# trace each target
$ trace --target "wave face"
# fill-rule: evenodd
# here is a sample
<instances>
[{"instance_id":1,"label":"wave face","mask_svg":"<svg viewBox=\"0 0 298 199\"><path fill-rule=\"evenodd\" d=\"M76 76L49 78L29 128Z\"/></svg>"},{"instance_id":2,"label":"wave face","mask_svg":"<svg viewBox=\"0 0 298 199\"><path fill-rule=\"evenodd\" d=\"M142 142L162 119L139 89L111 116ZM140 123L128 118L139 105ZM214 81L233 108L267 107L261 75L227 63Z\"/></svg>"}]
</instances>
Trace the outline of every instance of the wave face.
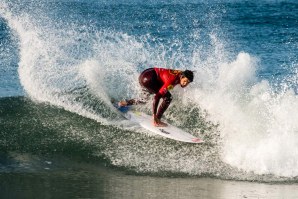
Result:
<instances>
[{"instance_id":1,"label":"wave face","mask_svg":"<svg viewBox=\"0 0 298 199\"><path fill-rule=\"evenodd\" d=\"M11 100L25 107L43 110L44 103L52 105L49 115L53 116L53 120L43 119L43 125L66 136L72 134L71 138L82 150L92 143L89 153L108 160L112 165L126 168L141 173L147 173L189 175L205 175L228 179L271 181L295 181L298 175L298 143L297 139L298 127L297 72L297 35L298 29L297 14L298 4L292 1L274 2L269 1L258 3L233 1L202 3L195 3L188 1L172 4L155 2L145 3L134 1L124 3L85 1L59 1L47 2L7 1L0 2L1 32L1 49L8 49L4 44L4 40L9 43L9 50L1 50L1 57L9 57L1 67L5 66L13 71L18 71L18 77L12 85L4 81L3 88L13 88L17 94L22 92L18 86L19 82L27 96L34 101L29 103L20 98L2 98L2 107ZM196 80L186 89L176 88L173 93L175 100L165 115L168 120L195 135L207 140L207 145L190 145L148 136L143 130L121 119L110 103L111 99L121 99L137 96L141 89L138 84L138 76L141 71L152 66L195 70ZM70 113L74 113L92 126L77 124L66 119ZM3 131L10 143L8 148L14 149L15 142L22 145ZM56 146L53 135L46 146ZM140 109L150 112L150 103ZM17 74L4 73L7 80ZM21 113L34 118L37 113ZM61 127L53 128L58 121ZM30 147L23 146L24 149L30 151ZM2 112L3 118L10 119ZM31 126L39 126L32 121ZM70 130L65 125L75 127ZM60 108L69 111L63 113Z\"/></svg>"}]
</instances>

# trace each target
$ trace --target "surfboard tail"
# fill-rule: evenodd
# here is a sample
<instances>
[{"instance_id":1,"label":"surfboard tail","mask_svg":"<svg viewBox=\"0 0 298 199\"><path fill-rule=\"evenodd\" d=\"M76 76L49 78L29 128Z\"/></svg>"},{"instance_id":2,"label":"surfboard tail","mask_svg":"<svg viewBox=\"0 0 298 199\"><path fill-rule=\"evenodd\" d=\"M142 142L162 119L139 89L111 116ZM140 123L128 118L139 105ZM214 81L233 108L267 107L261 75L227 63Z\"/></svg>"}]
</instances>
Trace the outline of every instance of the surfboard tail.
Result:
<instances>
[{"instance_id":1,"label":"surfboard tail","mask_svg":"<svg viewBox=\"0 0 298 199\"><path fill-rule=\"evenodd\" d=\"M193 138L192 141L196 143L203 143L204 141L199 138Z\"/></svg>"}]
</instances>

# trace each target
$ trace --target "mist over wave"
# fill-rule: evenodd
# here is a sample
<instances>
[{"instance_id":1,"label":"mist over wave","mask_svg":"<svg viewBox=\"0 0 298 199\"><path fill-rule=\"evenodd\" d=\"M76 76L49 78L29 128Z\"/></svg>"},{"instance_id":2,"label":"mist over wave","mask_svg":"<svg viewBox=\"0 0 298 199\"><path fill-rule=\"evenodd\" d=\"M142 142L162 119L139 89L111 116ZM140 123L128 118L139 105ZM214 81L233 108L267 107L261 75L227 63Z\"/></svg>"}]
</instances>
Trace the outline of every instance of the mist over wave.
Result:
<instances>
[{"instance_id":1,"label":"mist over wave","mask_svg":"<svg viewBox=\"0 0 298 199\"><path fill-rule=\"evenodd\" d=\"M220 121L219 129L221 133L223 146L222 157L224 161L235 167L248 171L252 171L258 174L274 174L280 176L293 177L297 176L297 161L296 157L298 144L296 139L298 130L297 103L297 96L292 88L286 87L276 93L267 80L258 81L255 74L257 63L248 53L240 53L235 61L221 65L215 77L214 81L207 83L207 86L196 90L195 100L200 102L201 107L207 110L213 116L209 117L214 121Z\"/></svg>"},{"instance_id":2,"label":"mist over wave","mask_svg":"<svg viewBox=\"0 0 298 199\"><path fill-rule=\"evenodd\" d=\"M171 144L163 146L160 142L152 144L156 149L141 148L137 155L130 146L125 146L123 152L113 153L106 150L106 155L114 165L134 168L139 172L156 172L160 171L181 172L195 175L205 173L226 178L247 179L258 179L261 174L273 175L275 180L280 177L295 178L298 174L298 143L297 139L298 125L297 73L295 69L298 65L293 61L290 74L275 80L261 79L257 73L262 66L257 56L247 52L232 53L228 51L219 26L216 22L218 18L214 12L206 12L201 22L193 8L183 7L192 11L188 13L186 21L194 28L183 30L183 12L179 13L179 5L174 10L171 6L163 7L163 13L155 7L148 7L157 15L161 15L171 28L185 35L181 36L167 36L168 30L150 18L144 23L151 27L161 27L156 34L145 34L141 31L135 34L116 28L107 28L105 22L96 22L99 18L89 16L116 10L115 15L120 18L122 13L114 7L101 8L101 13L89 13L86 18L77 13L87 5L78 3L69 8L72 14L68 17L63 15L59 6L68 6L52 4L48 7L43 4L28 4L4 1L1 5L0 14L15 33L19 41L19 79L26 93L34 100L51 104L105 124L111 124L121 120L110 103L111 98L118 99L134 97L139 94L138 75L143 69L154 66L196 70L195 82L186 89L175 89L174 94L175 99L165 117L183 128L208 140L208 134L210 134L210 142L217 146L213 148L201 146L182 146L176 151ZM186 111L196 116L189 126ZM135 10L136 15L145 11L138 8L130 8ZM149 112L150 103L142 109ZM148 163L144 165L140 158L146 159ZM160 152L163 160L157 159ZM221 138L216 138L218 130ZM202 131L210 126L210 130ZM140 26L145 24L138 22Z\"/></svg>"}]
</instances>

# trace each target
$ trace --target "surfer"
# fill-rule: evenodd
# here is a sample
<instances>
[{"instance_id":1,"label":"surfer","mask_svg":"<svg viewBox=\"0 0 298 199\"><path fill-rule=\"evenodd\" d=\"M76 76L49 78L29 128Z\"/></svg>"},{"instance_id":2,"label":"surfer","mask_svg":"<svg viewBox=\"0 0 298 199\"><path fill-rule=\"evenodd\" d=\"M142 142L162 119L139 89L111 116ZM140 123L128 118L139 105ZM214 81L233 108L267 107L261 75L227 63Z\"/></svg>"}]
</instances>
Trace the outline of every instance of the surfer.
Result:
<instances>
[{"instance_id":1,"label":"surfer","mask_svg":"<svg viewBox=\"0 0 298 199\"><path fill-rule=\"evenodd\" d=\"M149 99L150 94L154 94L153 107L153 120L154 126L161 127L167 126L168 125L160 120L163 114L169 106L172 100L172 96L169 91L173 89L176 85L180 84L182 88L186 87L189 83L193 81L194 76L192 71L188 70L183 71L179 70L168 69L162 68L150 68L145 70L140 74L139 78L139 82L142 87L142 97L139 99L122 100L117 104L121 107L130 105L145 104ZM163 100L159 107L158 107L161 97Z\"/></svg>"}]
</instances>

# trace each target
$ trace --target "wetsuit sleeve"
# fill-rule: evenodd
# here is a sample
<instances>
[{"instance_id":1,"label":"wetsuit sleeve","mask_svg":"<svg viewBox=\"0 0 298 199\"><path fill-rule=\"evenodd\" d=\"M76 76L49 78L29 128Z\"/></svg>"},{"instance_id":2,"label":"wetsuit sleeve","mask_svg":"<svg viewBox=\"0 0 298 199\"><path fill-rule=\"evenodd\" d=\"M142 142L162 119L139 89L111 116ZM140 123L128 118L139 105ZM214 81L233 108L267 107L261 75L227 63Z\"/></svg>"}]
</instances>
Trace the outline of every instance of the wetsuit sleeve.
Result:
<instances>
[{"instance_id":1,"label":"wetsuit sleeve","mask_svg":"<svg viewBox=\"0 0 298 199\"><path fill-rule=\"evenodd\" d=\"M158 93L162 96L164 96L169 90L173 89L173 84L172 86L171 82L167 83L165 83L160 89Z\"/></svg>"}]
</instances>

